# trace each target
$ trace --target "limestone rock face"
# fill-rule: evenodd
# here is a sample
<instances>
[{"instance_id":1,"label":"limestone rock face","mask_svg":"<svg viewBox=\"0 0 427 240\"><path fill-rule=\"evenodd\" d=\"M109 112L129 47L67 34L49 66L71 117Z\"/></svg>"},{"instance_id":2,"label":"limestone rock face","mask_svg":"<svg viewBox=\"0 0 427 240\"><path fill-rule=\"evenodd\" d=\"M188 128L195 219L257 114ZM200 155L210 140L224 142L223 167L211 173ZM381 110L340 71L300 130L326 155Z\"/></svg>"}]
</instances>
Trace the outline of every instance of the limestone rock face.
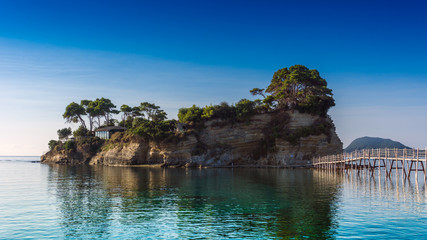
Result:
<instances>
[{"instance_id":1,"label":"limestone rock face","mask_svg":"<svg viewBox=\"0 0 427 240\"><path fill-rule=\"evenodd\" d=\"M280 138L276 139L275 146L275 151L269 152L262 156L258 156L257 152L265 136L265 130L275 114L259 114L254 116L247 123L242 123L228 124L220 120L212 120L205 123L205 128L196 136L192 136L175 144L160 144L160 146L152 147L148 157L153 157L157 159L162 158L166 165L207 166L277 166L286 167L307 166L311 165L311 158L315 156L340 153L342 152L342 143L336 134L334 127L330 131L330 136L323 134L310 136L301 138L298 144L294 145ZM293 130L303 127L311 126L317 118L311 115L295 112L290 114L289 124L287 124L289 130Z\"/></svg>"},{"instance_id":2,"label":"limestone rock face","mask_svg":"<svg viewBox=\"0 0 427 240\"><path fill-rule=\"evenodd\" d=\"M76 150L75 151L65 150L52 150L41 156L41 162L44 163L48 163L65 164L72 165L87 164L94 155L93 151L91 151L90 147L87 145L81 145L83 146L78 146Z\"/></svg>"},{"instance_id":3,"label":"limestone rock face","mask_svg":"<svg viewBox=\"0 0 427 240\"><path fill-rule=\"evenodd\" d=\"M218 119L205 122L204 127L199 130L173 141L160 143L148 142L136 137L124 140L118 136L106 143L98 153L92 157L83 159L83 163L106 165L119 165L162 164L166 166L184 166L188 167L203 166L214 166L218 167L227 166L268 166L285 167L310 166L312 157L322 155L342 153L342 143L335 132L335 127L331 128L329 134L318 134L299 138L298 142L292 144L282 138L275 138L274 142L270 142L269 148L265 148L266 134L270 129L272 121L280 122L278 126L282 126L282 130L290 132L312 125L320 117L296 112L287 112L286 118L280 119L276 113L255 114L247 122L239 123L231 123ZM50 152L42 157L42 161L61 163L72 163L78 161L77 155L69 159L64 154L54 154ZM332 124L330 118L322 119ZM280 125L281 120L284 124Z\"/></svg>"},{"instance_id":4,"label":"limestone rock face","mask_svg":"<svg viewBox=\"0 0 427 240\"><path fill-rule=\"evenodd\" d=\"M146 160L146 156L148 149L148 145L143 141L137 141L124 145L126 146L116 146L109 149L101 152L96 155L90 160L89 164L92 165L99 165L97 164L104 165L114 166L123 165L133 165L144 164L148 163Z\"/></svg>"},{"instance_id":5,"label":"limestone rock face","mask_svg":"<svg viewBox=\"0 0 427 240\"><path fill-rule=\"evenodd\" d=\"M50 151L47 153L41 156L41 162L43 163L47 163L66 164L74 165L79 164L84 164L84 162L78 155L69 153L68 151L62 150L60 151Z\"/></svg>"}]
</instances>

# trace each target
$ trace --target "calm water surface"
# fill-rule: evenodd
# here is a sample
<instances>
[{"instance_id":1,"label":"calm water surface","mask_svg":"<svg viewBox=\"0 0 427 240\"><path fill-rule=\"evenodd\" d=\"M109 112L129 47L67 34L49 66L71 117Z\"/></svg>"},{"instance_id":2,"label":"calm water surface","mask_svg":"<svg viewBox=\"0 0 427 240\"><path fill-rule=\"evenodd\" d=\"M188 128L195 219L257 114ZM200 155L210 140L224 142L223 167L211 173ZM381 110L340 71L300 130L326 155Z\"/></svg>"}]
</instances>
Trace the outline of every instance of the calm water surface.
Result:
<instances>
[{"instance_id":1,"label":"calm water surface","mask_svg":"<svg viewBox=\"0 0 427 240\"><path fill-rule=\"evenodd\" d=\"M427 226L426 191L423 183L392 181L376 177L343 175L314 170L268 169L174 169L47 165L30 162L38 157L0 157L0 239L178 239L195 239L199 238L224 239L234 238L241 239L302 239L306 238L319 239L427 239Z\"/></svg>"}]
</instances>

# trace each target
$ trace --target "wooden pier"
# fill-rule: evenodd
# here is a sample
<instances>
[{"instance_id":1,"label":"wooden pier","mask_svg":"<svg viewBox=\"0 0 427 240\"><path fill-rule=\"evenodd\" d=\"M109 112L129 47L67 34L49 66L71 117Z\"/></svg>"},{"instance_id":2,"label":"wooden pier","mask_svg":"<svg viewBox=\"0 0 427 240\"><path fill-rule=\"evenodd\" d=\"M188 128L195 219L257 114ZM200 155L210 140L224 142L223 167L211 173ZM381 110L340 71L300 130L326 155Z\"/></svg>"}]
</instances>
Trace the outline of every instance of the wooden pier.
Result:
<instances>
[{"instance_id":1,"label":"wooden pier","mask_svg":"<svg viewBox=\"0 0 427 240\"><path fill-rule=\"evenodd\" d=\"M350 171L360 174L361 171L369 171L373 176L376 171L380 174L385 171L385 177L391 177L392 174L400 175L409 180L412 172L415 172L416 178L418 178L418 172L423 172L425 181L426 177L427 158L426 156L427 148L423 149L373 149L357 150L353 152L319 157L313 159L312 163L315 168L332 169L348 173Z\"/></svg>"}]
</instances>

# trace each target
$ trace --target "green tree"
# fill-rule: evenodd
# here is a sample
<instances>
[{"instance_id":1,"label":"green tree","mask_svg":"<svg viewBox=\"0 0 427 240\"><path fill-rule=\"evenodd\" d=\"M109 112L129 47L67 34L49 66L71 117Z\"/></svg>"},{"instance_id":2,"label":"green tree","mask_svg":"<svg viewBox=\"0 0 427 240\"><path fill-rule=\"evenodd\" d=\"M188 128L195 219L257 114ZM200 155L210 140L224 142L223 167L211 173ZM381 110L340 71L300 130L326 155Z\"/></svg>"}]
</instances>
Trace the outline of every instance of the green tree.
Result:
<instances>
[{"instance_id":1,"label":"green tree","mask_svg":"<svg viewBox=\"0 0 427 240\"><path fill-rule=\"evenodd\" d=\"M105 98L101 97L103 98L98 98L94 101L92 101L89 105L90 111L93 116L97 118L98 122L97 121L98 127L102 126L101 119L102 118L104 118L104 125L110 125L110 119L112 114L117 114L120 112L119 111L115 109L113 109L117 107L112 103L110 99Z\"/></svg>"},{"instance_id":2,"label":"green tree","mask_svg":"<svg viewBox=\"0 0 427 240\"><path fill-rule=\"evenodd\" d=\"M253 88L255 89L250 90L250 93L254 96L259 95L263 97L264 98L266 97L264 93L264 89L257 88Z\"/></svg>"},{"instance_id":3,"label":"green tree","mask_svg":"<svg viewBox=\"0 0 427 240\"><path fill-rule=\"evenodd\" d=\"M76 147L76 145L74 141L69 140L64 143L64 148L67 150L74 150Z\"/></svg>"},{"instance_id":4,"label":"green tree","mask_svg":"<svg viewBox=\"0 0 427 240\"><path fill-rule=\"evenodd\" d=\"M236 114L237 120L242 121L247 120L254 112L255 106L255 102L251 101L247 99L242 99L237 103L235 104Z\"/></svg>"},{"instance_id":5,"label":"green tree","mask_svg":"<svg viewBox=\"0 0 427 240\"><path fill-rule=\"evenodd\" d=\"M295 65L288 68L279 69L274 74L270 84L266 90L266 92L270 93L278 103L278 108L296 109L312 113L319 113L324 116L329 108L335 105L332 95L332 90L327 87L327 83L325 79L321 78L319 72L314 69L311 70L302 65Z\"/></svg>"},{"instance_id":6,"label":"green tree","mask_svg":"<svg viewBox=\"0 0 427 240\"><path fill-rule=\"evenodd\" d=\"M68 138L72 133L71 128L65 128L57 130L58 137L61 141L63 139L68 140Z\"/></svg>"},{"instance_id":7,"label":"green tree","mask_svg":"<svg viewBox=\"0 0 427 240\"><path fill-rule=\"evenodd\" d=\"M99 102L98 98L97 100L89 102L87 109L88 114L90 115L93 120L93 123L96 123L97 127L103 126L102 125L101 120L104 115L103 109L101 107L99 103Z\"/></svg>"},{"instance_id":8,"label":"green tree","mask_svg":"<svg viewBox=\"0 0 427 240\"><path fill-rule=\"evenodd\" d=\"M167 119L167 115L166 112L162 111L164 110L158 109L160 110L157 110L155 114L152 118L153 121L163 121Z\"/></svg>"},{"instance_id":9,"label":"green tree","mask_svg":"<svg viewBox=\"0 0 427 240\"><path fill-rule=\"evenodd\" d=\"M214 117L217 117L223 119L235 119L236 115L236 110L234 106L230 106L227 102L222 102L218 105L215 105L214 108Z\"/></svg>"},{"instance_id":10,"label":"green tree","mask_svg":"<svg viewBox=\"0 0 427 240\"><path fill-rule=\"evenodd\" d=\"M92 136L92 132L82 126L81 125L78 129L73 132L73 136L77 139L77 137L82 136Z\"/></svg>"},{"instance_id":11,"label":"green tree","mask_svg":"<svg viewBox=\"0 0 427 240\"><path fill-rule=\"evenodd\" d=\"M72 102L66 107L65 112L63 115L63 118L67 120L65 121L68 123L76 123L80 122L83 127L86 128L86 126L85 122L82 117L82 116L87 114L84 108L80 105L74 102Z\"/></svg>"},{"instance_id":12,"label":"green tree","mask_svg":"<svg viewBox=\"0 0 427 240\"><path fill-rule=\"evenodd\" d=\"M151 121L144 119L140 118L136 118L134 121L134 125L133 130L134 133L139 135L148 140L160 141L173 135L176 128L176 120L156 121Z\"/></svg>"},{"instance_id":13,"label":"green tree","mask_svg":"<svg viewBox=\"0 0 427 240\"><path fill-rule=\"evenodd\" d=\"M195 105L191 106L193 107L187 108L180 108L178 112L178 118L180 122L187 123L196 123L201 121L203 112L203 109Z\"/></svg>"},{"instance_id":14,"label":"green tree","mask_svg":"<svg viewBox=\"0 0 427 240\"><path fill-rule=\"evenodd\" d=\"M59 144L59 142L55 140L50 140L48 143L49 149L52 150Z\"/></svg>"},{"instance_id":15,"label":"green tree","mask_svg":"<svg viewBox=\"0 0 427 240\"><path fill-rule=\"evenodd\" d=\"M81 100L81 101L80 105L84 108L88 116L89 124L89 131L92 132L94 125L95 121L94 119L97 115L98 113L95 111L94 106L95 108L93 101L91 100Z\"/></svg>"},{"instance_id":16,"label":"green tree","mask_svg":"<svg viewBox=\"0 0 427 240\"><path fill-rule=\"evenodd\" d=\"M131 115L133 118L138 117L144 117L144 115L141 111L140 107L133 107L132 110Z\"/></svg>"},{"instance_id":17,"label":"green tree","mask_svg":"<svg viewBox=\"0 0 427 240\"><path fill-rule=\"evenodd\" d=\"M145 112L146 114L147 120L154 121L162 121L166 119L166 114L162 109L161 111L160 107L152 103L144 102L142 102L139 107L140 111Z\"/></svg>"},{"instance_id":18,"label":"green tree","mask_svg":"<svg viewBox=\"0 0 427 240\"><path fill-rule=\"evenodd\" d=\"M276 108L277 106L277 102L275 98L273 96L269 95L261 101L263 102L265 108L268 110L271 110Z\"/></svg>"},{"instance_id":19,"label":"green tree","mask_svg":"<svg viewBox=\"0 0 427 240\"><path fill-rule=\"evenodd\" d=\"M202 109L203 111L201 117L203 119L208 119L213 117L215 112L215 110L214 106L210 105L211 106L206 106Z\"/></svg>"},{"instance_id":20,"label":"green tree","mask_svg":"<svg viewBox=\"0 0 427 240\"><path fill-rule=\"evenodd\" d=\"M127 118L128 117L132 115L132 111L133 109L127 105L123 104L120 108L120 110L123 114L122 119L124 122Z\"/></svg>"},{"instance_id":21,"label":"green tree","mask_svg":"<svg viewBox=\"0 0 427 240\"><path fill-rule=\"evenodd\" d=\"M138 116L143 116L139 107L131 107L127 105L122 105L120 109L123 113L122 117L122 121L119 124L119 126L122 126L128 128L132 128L132 124L135 118L140 117Z\"/></svg>"}]
</instances>

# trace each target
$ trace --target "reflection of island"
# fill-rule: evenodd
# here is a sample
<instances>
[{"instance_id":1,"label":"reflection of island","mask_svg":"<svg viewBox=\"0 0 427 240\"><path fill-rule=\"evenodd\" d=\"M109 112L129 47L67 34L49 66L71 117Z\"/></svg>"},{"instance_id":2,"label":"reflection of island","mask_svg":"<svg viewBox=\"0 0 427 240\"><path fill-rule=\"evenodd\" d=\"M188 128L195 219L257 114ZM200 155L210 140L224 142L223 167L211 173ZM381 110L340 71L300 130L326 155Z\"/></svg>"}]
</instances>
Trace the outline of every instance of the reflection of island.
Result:
<instances>
[{"instance_id":1,"label":"reflection of island","mask_svg":"<svg viewBox=\"0 0 427 240\"><path fill-rule=\"evenodd\" d=\"M330 238L333 233L334 204L340 180L325 178L311 170L264 169L172 169L150 168L127 168L76 166L50 166L49 183L59 202L62 226L66 235L73 237L84 237L94 233L101 237L110 237L135 238L139 237L192 238L203 236L216 238L245 237L270 238L274 237L285 238L306 236L320 238Z\"/></svg>"}]
</instances>

